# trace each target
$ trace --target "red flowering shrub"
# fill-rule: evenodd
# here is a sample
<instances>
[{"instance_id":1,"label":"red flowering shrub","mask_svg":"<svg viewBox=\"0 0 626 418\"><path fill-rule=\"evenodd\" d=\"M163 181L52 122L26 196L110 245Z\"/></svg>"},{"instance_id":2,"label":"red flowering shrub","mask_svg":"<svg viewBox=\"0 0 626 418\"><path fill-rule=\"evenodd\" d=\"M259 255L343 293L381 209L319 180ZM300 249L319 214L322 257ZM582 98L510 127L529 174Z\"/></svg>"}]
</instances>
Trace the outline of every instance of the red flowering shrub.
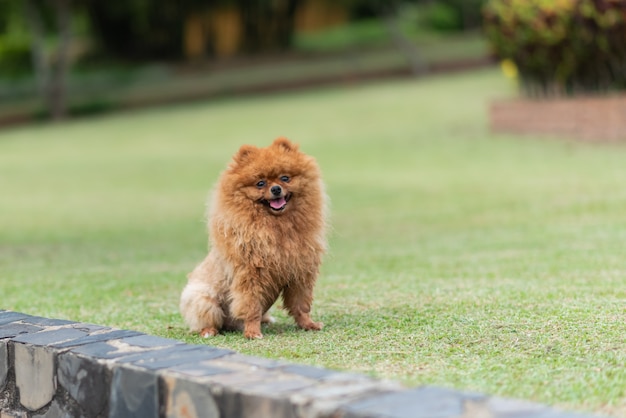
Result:
<instances>
[{"instance_id":1,"label":"red flowering shrub","mask_svg":"<svg viewBox=\"0 0 626 418\"><path fill-rule=\"evenodd\" d=\"M512 60L517 67L523 91L530 96L547 96L626 89L626 0L489 0L483 9L485 32L498 58Z\"/></svg>"}]
</instances>

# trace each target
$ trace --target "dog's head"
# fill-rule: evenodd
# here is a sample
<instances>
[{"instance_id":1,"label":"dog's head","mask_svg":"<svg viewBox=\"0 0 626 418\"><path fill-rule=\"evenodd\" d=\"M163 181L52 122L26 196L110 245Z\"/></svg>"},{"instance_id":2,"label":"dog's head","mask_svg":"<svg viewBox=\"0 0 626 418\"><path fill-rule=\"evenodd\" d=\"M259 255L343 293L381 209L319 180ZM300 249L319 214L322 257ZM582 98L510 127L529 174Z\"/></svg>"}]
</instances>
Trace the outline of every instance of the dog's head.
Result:
<instances>
[{"instance_id":1,"label":"dog's head","mask_svg":"<svg viewBox=\"0 0 626 418\"><path fill-rule=\"evenodd\" d=\"M222 192L232 196L233 204L246 207L251 204L274 216L278 216L301 209L305 209L312 205L316 207L323 204L323 194L319 169L313 158L299 151L298 146L287 139L282 137L275 140L269 147L263 148L247 145L242 146L234 156L233 160L224 174L222 185Z\"/></svg>"}]
</instances>

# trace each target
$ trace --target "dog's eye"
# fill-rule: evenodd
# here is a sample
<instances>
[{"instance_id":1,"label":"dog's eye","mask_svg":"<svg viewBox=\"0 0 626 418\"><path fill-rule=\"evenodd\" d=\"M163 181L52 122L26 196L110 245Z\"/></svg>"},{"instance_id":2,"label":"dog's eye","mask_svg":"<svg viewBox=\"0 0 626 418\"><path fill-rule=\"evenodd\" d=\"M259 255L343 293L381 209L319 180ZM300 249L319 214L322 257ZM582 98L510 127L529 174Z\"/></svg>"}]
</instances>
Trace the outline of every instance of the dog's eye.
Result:
<instances>
[{"instance_id":1,"label":"dog's eye","mask_svg":"<svg viewBox=\"0 0 626 418\"><path fill-rule=\"evenodd\" d=\"M263 180L256 182L257 189L258 188L263 188L266 184L267 183Z\"/></svg>"},{"instance_id":2,"label":"dog's eye","mask_svg":"<svg viewBox=\"0 0 626 418\"><path fill-rule=\"evenodd\" d=\"M290 178L291 177L285 176L281 176L280 179L281 181L286 183L289 182Z\"/></svg>"}]
</instances>

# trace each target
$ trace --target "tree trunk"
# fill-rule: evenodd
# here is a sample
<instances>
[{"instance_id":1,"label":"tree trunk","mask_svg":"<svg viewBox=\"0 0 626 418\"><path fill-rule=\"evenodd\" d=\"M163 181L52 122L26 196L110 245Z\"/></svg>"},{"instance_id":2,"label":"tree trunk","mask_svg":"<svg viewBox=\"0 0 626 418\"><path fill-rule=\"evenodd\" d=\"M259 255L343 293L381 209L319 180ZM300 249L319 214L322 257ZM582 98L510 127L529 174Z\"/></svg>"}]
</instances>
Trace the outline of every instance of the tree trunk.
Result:
<instances>
[{"instance_id":1,"label":"tree trunk","mask_svg":"<svg viewBox=\"0 0 626 418\"><path fill-rule=\"evenodd\" d=\"M284 6L278 19L277 38L278 47L282 50L287 50L291 45L291 44L295 30L295 18L298 7L299 8L301 1L299 0L288 0Z\"/></svg>"},{"instance_id":2,"label":"tree trunk","mask_svg":"<svg viewBox=\"0 0 626 418\"><path fill-rule=\"evenodd\" d=\"M71 21L70 0L55 0L57 28L59 37L59 42L56 55L56 63L51 80L50 90L51 112L53 120L59 120L65 118L67 114L67 81L69 69L69 52L71 37Z\"/></svg>"},{"instance_id":3,"label":"tree trunk","mask_svg":"<svg viewBox=\"0 0 626 418\"><path fill-rule=\"evenodd\" d=\"M427 66L415 45L405 35L402 31L398 18L397 3L394 1L383 1L380 5L380 12L384 23L394 44L407 60L413 75L417 76L423 73L427 70Z\"/></svg>"},{"instance_id":4,"label":"tree trunk","mask_svg":"<svg viewBox=\"0 0 626 418\"><path fill-rule=\"evenodd\" d=\"M45 31L37 0L25 0L24 5L26 20L30 28L31 36L31 54L39 91L45 106L53 119L58 120L65 118L67 114L66 83L69 66L69 54L71 21L70 0L54 0L59 38L58 47L54 62L48 59L45 49Z\"/></svg>"},{"instance_id":5,"label":"tree trunk","mask_svg":"<svg viewBox=\"0 0 626 418\"><path fill-rule=\"evenodd\" d=\"M27 23L30 28L31 36L31 55L36 78L39 91L41 96L47 104L48 90L50 74L50 67L45 53L44 34L44 30L40 14L37 8L36 0L25 0L24 5L24 10Z\"/></svg>"},{"instance_id":6,"label":"tree trunk","mask_svg":"<svg viewBox=\"0 0 626 418\"><path fill-rule=\"evenodd\" d=\"M243 48L245 52L252 53L279 51L283 51L289 48L294 34L294 22L297 9L301 5L301 0L285 0L272 2L265 0L240 0L238 6L241 13L242 23L244 30L244 43Z\"/></svg>"}]
</instances>

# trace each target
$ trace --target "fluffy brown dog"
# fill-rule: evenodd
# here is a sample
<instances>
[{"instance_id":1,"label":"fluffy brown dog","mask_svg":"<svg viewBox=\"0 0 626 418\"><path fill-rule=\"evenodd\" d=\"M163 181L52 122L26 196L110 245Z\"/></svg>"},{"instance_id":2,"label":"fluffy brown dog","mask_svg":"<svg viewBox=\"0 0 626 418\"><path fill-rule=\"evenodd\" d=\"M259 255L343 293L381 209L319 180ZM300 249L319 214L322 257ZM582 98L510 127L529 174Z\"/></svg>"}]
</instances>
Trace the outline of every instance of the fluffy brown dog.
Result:
<instances>
[{"instance_id":1,"label":"fluffy brown dog","mask_svg":"<svg viewBox=\"0 0 626 418\"><path fill-rule=\"evenodd\" d=\"M326 248L325 231L325 193L318 166L315 159L300 152L297 145L284 138L277 138L270 147L262 148L246 145L241 147L217 183L209 208L209 220L210 250L207 257L188 276L189 280L181 295L180 308L184 318L190 329L206 337L215 335L222 329L243 329L246 338L262 338L261 323L270 321L267 311L282 293L283 304L298 326L306 330L320 330L324 324L313 321L310 316L314 288L323 254Z\"/></svg>"}]
</instances>

